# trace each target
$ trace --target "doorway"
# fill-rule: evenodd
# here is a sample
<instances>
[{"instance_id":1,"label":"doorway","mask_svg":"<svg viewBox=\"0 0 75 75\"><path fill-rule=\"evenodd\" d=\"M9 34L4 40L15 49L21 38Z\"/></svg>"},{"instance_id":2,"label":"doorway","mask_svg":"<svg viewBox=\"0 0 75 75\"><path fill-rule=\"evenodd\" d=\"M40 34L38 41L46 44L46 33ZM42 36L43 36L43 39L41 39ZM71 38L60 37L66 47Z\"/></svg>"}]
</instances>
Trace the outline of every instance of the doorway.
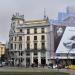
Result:
<instances>
[{"instance_id":1,"label":"doorway","mask_svg":"<svg viewBox=\"0 0 75 75\"><path fill-rule=\"evenodd\" d=\"M26 58L26 67L29 67L30 65L30 58Z\"/></svg>"},{"instance_id":2,"label":"doorway","mask_svg":"<svg viewBox=\"0 0 75 75\"><path fill-rule=\"evenodd\" d=\"M46 61L45 57L42 57L41 60L41 65L44 66L46 65Z\"/></svg>"},{"instance_id":3,"label":"doorway","mask_svg":"<svg viewBox=\"0 0 75 75\"><path fill-rule=\"evenodd\" d=\"M38 65L38 59L36 58L34 58L34 59L33 63L34 61L34 66L37 67Z\"/></svg>"}]
</instances>

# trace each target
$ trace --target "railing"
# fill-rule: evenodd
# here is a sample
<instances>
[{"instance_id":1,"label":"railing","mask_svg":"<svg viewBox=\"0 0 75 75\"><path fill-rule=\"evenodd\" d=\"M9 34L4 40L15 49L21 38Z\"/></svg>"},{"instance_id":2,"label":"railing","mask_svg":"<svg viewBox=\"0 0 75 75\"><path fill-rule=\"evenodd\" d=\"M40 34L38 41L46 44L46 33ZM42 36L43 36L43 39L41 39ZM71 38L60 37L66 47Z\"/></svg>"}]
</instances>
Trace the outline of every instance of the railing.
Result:
<instances>
[{"instance_id":1,"label":"railing","mask_svg":"<svg viewBox=\"0 0 75 75\"><path fill-rule=\"evenodd\" d=\"M22 32L18 32L15 34L20 35L24 35L26 33Z\"/></svg>"},{"instance_id":2,"label":"railing","mask_svg":"<svg viewBox=\"0 0 75 75\"><path fill-rule=\"evenodd\" d=\"M38 42L38 40L34 40L33 42Z\"/></svg>"},{"instance_id":3,"label":"railing","mask_svg":"<svg viewBox=\"0 0 75 75\"><path fill-rule=\"evenodd\" d=\"M30 43L30 40L29 40L27 41L26 42L26 43Z\"/></svg>"},{"instance_id":4,"label":"railing","mask_svg":"<svg viewBox=\"0 0 75 75\"><path fill-rule=\"evenodd\" d=\"M28 51L29 52L33 52L35 51L40 52L38 51L42 52L45 52L46 50L46 48L41 48L43 49L25 49L26 53Z\"/></svg>"},{"instance_id":5,"label":"railing","mask_svg":"<svg viewBox=\"0 0 75 75\"><path fill-rule=\"evenodd\" d=\"M14 51L18 52L16 51L23 51L25 50L17 49L11 49L10 51L9 49L9 53L11 50L12 52Z\"/></svg>"}]
</instances>

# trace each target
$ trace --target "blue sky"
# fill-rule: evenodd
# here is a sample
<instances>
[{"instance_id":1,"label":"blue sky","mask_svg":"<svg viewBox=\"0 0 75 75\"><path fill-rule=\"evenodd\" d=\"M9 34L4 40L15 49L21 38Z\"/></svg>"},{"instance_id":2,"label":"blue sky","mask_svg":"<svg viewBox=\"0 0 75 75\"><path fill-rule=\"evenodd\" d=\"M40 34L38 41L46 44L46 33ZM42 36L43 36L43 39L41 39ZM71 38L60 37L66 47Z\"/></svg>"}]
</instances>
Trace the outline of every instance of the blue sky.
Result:
<instances>
[{"instance_id":1,"label":"blue sky","mask_svg":"<svg viewBox=\"0 0 75 75\"><path fill-rule=\"evenodd\" d=\"M19 12L20 14L24 14L26 20L33 19L43 19L44 11L44 7L46 10L46 15L49 16L50 20L51 19L57 16L58 12L61 11L65 11L65 8L68 6L74 6L75 2L75 0L0 0L0 41L4 43L7 41L8 41L9 37L9 32L10 28L11 18L14 13Z\"/></svg>"}]
</instances>

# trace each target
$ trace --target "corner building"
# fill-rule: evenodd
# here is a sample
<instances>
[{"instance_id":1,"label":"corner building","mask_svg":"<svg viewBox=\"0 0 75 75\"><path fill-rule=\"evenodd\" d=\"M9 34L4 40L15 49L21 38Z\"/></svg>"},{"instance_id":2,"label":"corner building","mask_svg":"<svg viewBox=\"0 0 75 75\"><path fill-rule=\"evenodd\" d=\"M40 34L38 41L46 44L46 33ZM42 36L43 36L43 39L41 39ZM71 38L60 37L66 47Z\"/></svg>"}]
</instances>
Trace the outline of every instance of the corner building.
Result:
<instances>
[{"instance_id":1,"label":"corner building","mask_svg":"<svg viewBox=\"0 0 75 75\"><path fill-rule=\"evenodd\" d=\"M49 64L51 60L50 60L52 52L54 51L54 42L53 44L54 39L52 26L50 26L49 21L48 19L38 20L33 20L25 21L24 16L25 15L19 15L18 13L14 15L13 14L11 22L11 26L9 34L9 48L10 60L10 64L13 66L30 66L34 63L36 66L43 65L47 65Z\"/></svg>"}]
</instances>

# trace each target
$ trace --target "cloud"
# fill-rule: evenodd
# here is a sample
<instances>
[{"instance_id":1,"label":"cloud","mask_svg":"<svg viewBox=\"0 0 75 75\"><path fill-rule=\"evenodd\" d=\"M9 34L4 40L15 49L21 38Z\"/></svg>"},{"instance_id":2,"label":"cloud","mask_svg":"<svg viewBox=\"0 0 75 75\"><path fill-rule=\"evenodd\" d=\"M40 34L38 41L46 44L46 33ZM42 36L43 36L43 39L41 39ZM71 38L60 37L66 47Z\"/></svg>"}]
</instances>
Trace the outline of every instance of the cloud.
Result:
<instances>
[{"instance_id":1,"label":"cloud","mask_svg":"<svg viewBox=\"0 0 75 75\"><path fill-rule=\"evenodd\" d=\"M7 41L9 37L8 38L9 34L10 24L12 15L16 12L20 12L20 14L24 14L26 20L27 19L43 19L44 12L44 8L46 8L46 14L51 18L55 18L53 17L57 16L57 13L62 10L63 12L65 8L65 7L69 5L74 5L75 4L75 0L1 0L0 3L0 40L2 40L6 42Z\"/></svg>"}]
</instances>

